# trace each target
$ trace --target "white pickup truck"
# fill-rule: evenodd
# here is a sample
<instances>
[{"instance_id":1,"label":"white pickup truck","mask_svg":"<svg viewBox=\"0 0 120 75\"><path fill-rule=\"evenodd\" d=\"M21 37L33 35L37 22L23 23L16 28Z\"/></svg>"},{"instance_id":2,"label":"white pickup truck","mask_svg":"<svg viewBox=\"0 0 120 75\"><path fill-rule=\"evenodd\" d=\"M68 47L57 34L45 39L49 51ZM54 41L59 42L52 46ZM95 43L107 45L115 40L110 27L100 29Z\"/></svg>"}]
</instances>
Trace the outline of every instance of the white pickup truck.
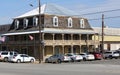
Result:
<instances>
[{"instance_id":1,"label":"white pickup truck","mask_svg":"<svg viewBox=\"0 0 120 75\"><path fill-rule=\"evenodd\" d=\"M119 58L120 54L118 52L114 51L107 51L105 52L104 52L103 56L105 59L110 58L110 59L115 58L117 58L115 59Z\"/></svg>"}]
</instances>

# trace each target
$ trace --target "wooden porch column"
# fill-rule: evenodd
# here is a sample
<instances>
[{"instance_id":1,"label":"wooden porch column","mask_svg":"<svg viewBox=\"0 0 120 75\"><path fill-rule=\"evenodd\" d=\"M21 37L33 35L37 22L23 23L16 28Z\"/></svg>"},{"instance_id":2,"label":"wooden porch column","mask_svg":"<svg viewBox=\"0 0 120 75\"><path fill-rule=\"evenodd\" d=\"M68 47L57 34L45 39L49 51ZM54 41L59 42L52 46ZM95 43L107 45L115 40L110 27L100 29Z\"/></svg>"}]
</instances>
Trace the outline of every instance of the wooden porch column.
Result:
<instances>
[{"instance_id":1,"label":"wooden porch column","mask_svg":"<svg viewBox=\"0 0 120 75\"><path fill-rule=\"evenodd\" d=\"M89 44L88 46L89 39L89 34L87 34L87 41L86 39L87 50L89 53Z\"/></svg>"},{"instance_id":2,"label":"wooden porch column","mask_svg":"<svg viewBox=\"0 0 120 75\"><path fill-rule=\"evenodd\" d=\"M55 40L55 34L51 34L53 35L53 44Z\"/></svg>"},{"instance_id":3,"label":"wooden porch column","mask_svg":"<svg viewBox=\"0 0 120 75\"><path fill-rule=\"evenodd\" d=\"M73 53L73 41L74 43L73 38L73 34L71 34L71 53Z\"/></svg>"},{"instance_id":4,"label":"wooden porch column","mask_svg":"<svg viewBox=\"0 0 120 75\"><path fill-rule=\"evenodd\" d=\"M64 54L65 54L64 50L64 46L62 46L63 55Z\"/></svg>"},{"instance_id":5,"label":"wooden porch column","mask_svg":"<svg viewBox=\"0 0 120 75\"><path fill-rule=\"evenodd\" d=\"M64 44L64 34L62 34L62 40Z\"/></svg>"},{"instance_id":6,"label":"wooden porch column","mask_svg":"<svg viewBox=\"0 0 120 75\"><path fill-rule=\"evenodd\" d=\"M73 53L73 45L71 45L71 53Z\"/></svg>"},{"instance_id":7,"label":"wooden porch column","mask_svg":"<svg viewBox=\"0 0 120 75\"><path fill-rule=\"evenodd\" d=\"M96 41L96 36L95 38L96 35L94 33L94 49L96 52L96 44L97 46Z\"/></svg>"},{"instance_id":8,"label":"wooden porch column","mask_svg":"<svg viewBox=\"0 0 120 75\"><path fill-rule=\"evenodd\" d=\"M73 43L73 34L71 34L71 40Z\"/></svg>"},{"instance_id":9,"label":"wooden porch column","mask_svg":"<svg viewBox=\"0 0 120 75\"><path fill-rule=\"evenodd\" d=\"M80 47L80 51L79 51L81 54L81 45L78 47Z\"/></svg>"},{"instance_id":10,"label":"wooden porch column","mask_svg":"<svg viewBox=\"0 0 120 75\"><path fill-rule=\"evenodd\" d=\"M55 54L55 46L53 44L53 54Z\"/></svg>"},{"instance_id":11,"label":"wooden porch column","mask_svg":"<svg viewBox=\"0 0 120 75\"><path fill-rule=\"evenodd\" d=\"M62 39L63 43L62 48L63 54L65 54L64 47L64 34L62 34Z\"/></svg>"},{"instance_id":12,"label":"wooden porch column","mask_svg":"<svg viewBox=\"0 0 120 75\"><path fill-rule=\"evenodd\" d=\"M53 54L55 54L55 48L54 44L55 38L54 39L55 34L51 34L53 35Z\"/></svg>"},{"instance_id":13,"label":"wooden porch column","mask_svg":"<svg viewBox=\"0 0 120 75\"><path fill-rule=\"evenodd\" d=\"M80 51L79 51L81 54L81 34L79 34L79 39L80 43L79 47L80 45Z\"/></svg>"}]
</instances>

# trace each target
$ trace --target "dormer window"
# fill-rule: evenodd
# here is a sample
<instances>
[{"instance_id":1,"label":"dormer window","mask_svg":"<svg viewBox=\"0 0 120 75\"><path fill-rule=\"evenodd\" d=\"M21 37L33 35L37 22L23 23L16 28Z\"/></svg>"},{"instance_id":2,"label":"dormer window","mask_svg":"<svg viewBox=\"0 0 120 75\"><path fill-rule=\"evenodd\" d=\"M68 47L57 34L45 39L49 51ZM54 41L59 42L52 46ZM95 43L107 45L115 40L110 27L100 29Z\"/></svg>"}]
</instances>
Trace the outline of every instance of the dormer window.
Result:
<instances>
[{"instance_id":1,"label":"dormer window","mask_svg":"<svg viewBox=\"0 0 120 75\"><path fill-rule=\"evenodd\" d=\"M85 20L84 19L80 19L80 28L85 28Z\"/></svg>"},{"instance_id":2,"label":"dormer window","mask_svg":"<svg viewBox=\"0 0 120 75\"><path fill-rule=\"evenodd\" d=\"M54 17L53 18L53 26L57 27L58 25L58 17L56 16Z\"/></svg>"},{"instance_id":3,"label":"dormer window","mask_svg":"<svg viewBox=\"0 0 120 75\"><path fill-rule=\"evenodd\" d=\"M25 18L23 21L23 25L25 29L26 28L28 27L28 19Z\"/></svg>"},{"instance_id":4,"label":"dormer window","mask_svg":"<svg viewBox=\"0 0 120 75\"><path fill-rule=\"evenodd\" d=\"M15 29L18 29L19 27L19 20L15 20L14 25L15 25Z\"/></svg>"},{"instance_id":5,"label":"dormer window","mask_svg":"<svg viewBox=\"0 0 120 75\"><path fill-rule=\"evenodd\" d=\"M33 26L37 26L38 24L38 18L37 17L33 17Z\"/></svg>"},{"instance_id":6,"label":"dormer window","mask_svg":"<svg viewBox=\"0 0 120 75\"><path fill-rule=\"evenodd\" d=\"M73 23L72 18L68 18L68 27L72 27Z\"/></svg>"}]
</instances>

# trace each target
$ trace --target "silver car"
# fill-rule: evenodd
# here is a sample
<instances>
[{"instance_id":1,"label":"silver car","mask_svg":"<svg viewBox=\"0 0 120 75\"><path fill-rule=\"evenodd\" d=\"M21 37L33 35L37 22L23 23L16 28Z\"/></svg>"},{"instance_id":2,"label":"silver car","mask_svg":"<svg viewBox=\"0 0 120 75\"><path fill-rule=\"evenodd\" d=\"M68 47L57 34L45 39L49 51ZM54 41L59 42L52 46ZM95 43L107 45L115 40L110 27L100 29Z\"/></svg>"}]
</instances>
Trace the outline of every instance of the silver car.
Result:
<instances>
[{"instance_id":1,"label":"silver car","mask_svg":"<svg viewBox=\"0 0 120 75\"><path fill-rule=\"evenodd\" d=\"M79 54L82 56L84 61L89 60L95 60L95 58L93 54L83 53Z\"/></svg>"},{"instance_id":2,"label":"silver car","mask_svg":"<svg viewBox=\"0 0 120 75\"><path fill-rule=\"evenodd\" d=\"M80 55L73 53L67 53L66 56L70 57L72 62L77 61L79 61L83 60L83 57Z\"/></svg>"},{"instance_id":3,"label":"silver car","mask_svg":"<svg viewBox=\"0 0 120 75\"><path fill-rule=\"evenodd\" d=\"M120 57L118 56L120 56L118 52L114 51L107 51L103 53L103 56L106 60L108 58L113 59L111 58L116 58L116 59Z\"/></svg>"},{"instance_id":4,"label":"silver car","mask_svg":"<svg viewBox=\"0 0 120 75\"><path fill-rule=\"evenodd\" d=\"M48 63L59 63L67 61L71 61L71 58L62 54L57 54L50 56L50 57L45 59L45 62Z\"/></svg>"},{"instance_id":5,"label":"silver car","mask_svg":"<svg viewBox=\"0 0 120 75\"><path fill-rule=\"evenodd\" d=\"M24 62L29 62L34 63L35 62L35 58L26 54L19 54L15 55L8 60L11 62L15 62L19 63Z\"/></svg>"}]
</instances>

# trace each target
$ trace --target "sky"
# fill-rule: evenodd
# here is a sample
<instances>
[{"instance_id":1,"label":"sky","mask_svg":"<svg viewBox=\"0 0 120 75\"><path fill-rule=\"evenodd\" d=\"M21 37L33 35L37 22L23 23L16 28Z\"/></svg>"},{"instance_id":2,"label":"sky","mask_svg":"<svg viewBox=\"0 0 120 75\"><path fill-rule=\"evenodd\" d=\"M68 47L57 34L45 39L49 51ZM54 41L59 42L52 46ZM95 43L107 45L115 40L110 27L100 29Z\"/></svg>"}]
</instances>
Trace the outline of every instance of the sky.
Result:
<instances>
[{"instance_id":1,"label":"sky","mask_svg":"<svg viewBox=\"0 0 120 75\"><path fill-rule=\"evenodd\" d=\"M80 14L81 15L77 15L83 17L84 17L88 19L91 26L94 27L101 27L101 20L102 14L104 14L105 20L104 20L105 22L105 26L116 28L120 28L120 0L41 0L41 5L47 3L53 3L66 8L71 10ZM12 23L13 18L17 16L21 15L31 10L35 9L38 5L38 0L0 0L0 25L5 24ZM34 7L30 7L29 4L32 4L33 6ZM114 18L111 18L112 17Z\"/></svg>"}]
</instances>

